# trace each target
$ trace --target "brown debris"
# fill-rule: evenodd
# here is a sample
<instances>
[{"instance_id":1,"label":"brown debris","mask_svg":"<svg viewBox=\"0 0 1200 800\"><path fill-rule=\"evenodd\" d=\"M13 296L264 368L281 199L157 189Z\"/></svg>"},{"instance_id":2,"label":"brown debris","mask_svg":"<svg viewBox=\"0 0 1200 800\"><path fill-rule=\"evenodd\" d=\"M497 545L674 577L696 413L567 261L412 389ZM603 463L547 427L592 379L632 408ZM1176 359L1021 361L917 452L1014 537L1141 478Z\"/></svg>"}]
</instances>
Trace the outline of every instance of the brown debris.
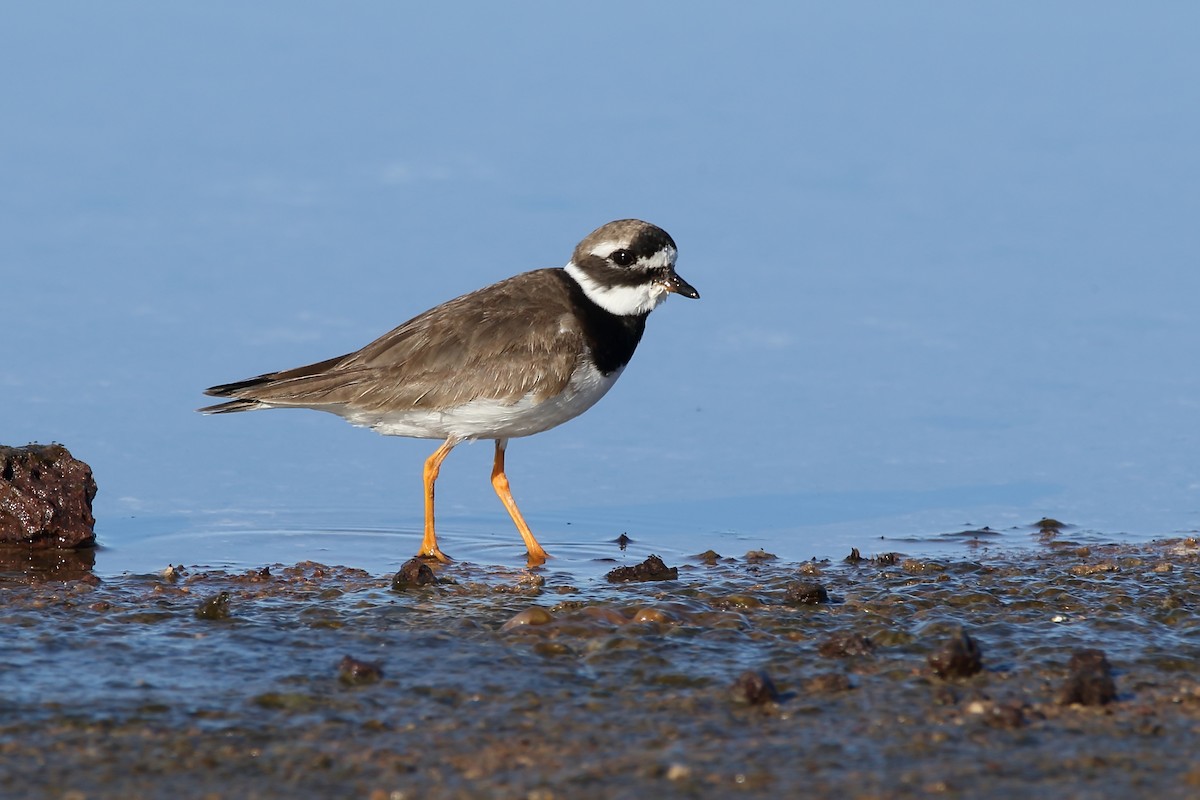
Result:
<instances>
[{"instance_id":1,"label":"brown debris","mask_svg":"<svg viewBox=\"0 0 1200 800\"><path fill-rule=\"evenodd\" d=\"M0 446L0 545L19 545L37 549L71 549L93 546L95 542L92 502L97 491L91 468L85 463L74 458L64 446L59 444L43 445L31 444L24 447Z\"/></svg>"},{"instance_id":2,"label":"brown debris","mask_svg":"<svg viewBox=\"0 0 1200 800\"><path fill-rule=\"evenodd\" d=\"M939 649L928 656L928 664L936 676L946 679L970 677L982 670L982 650L978 643L962 629Z\"/></svg>"},{"instance_id":3,"label":"brown debris","mask_svg":"<svg viewBox=\"0 0 1200 800\"><path fill-rule=\"evenodd\" d=\"M606 576L607 580L612 583L667 580L674 580L678 578L678 569L674 567L668 568L658 555L650 555L642 564L614 568Z\"/></svg>"},{"instance_id":4,"label":"brown debris","mask_svg":"<svg viewBox=\"0 0 1200 800\"><path fill-rule=\"evenodd\" d=\"M1062 705L1078 704L1085 705L1105 705L1116 699L1116 689L1111 665L1103 651L1096 649L1083 649L1072 654L1068 664L1069 674L1060 691L1058 702Z\"/></svg>"}]
</instances>

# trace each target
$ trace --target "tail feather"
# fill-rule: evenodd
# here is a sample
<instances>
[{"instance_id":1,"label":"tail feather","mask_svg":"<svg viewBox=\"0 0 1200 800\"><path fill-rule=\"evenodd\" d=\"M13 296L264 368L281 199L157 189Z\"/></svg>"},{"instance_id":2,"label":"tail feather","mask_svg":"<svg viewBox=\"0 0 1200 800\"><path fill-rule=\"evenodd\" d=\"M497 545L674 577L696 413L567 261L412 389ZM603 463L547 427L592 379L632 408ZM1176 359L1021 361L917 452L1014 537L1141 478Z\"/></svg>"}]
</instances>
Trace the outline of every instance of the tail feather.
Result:
<instances>
[{"instance_id":1,"label":"tail feather","mask_svg":"<svg viewBox=\"0 0 1200 800\"><path fill-rule=\"evenodd\" d=\"M260 408L266 407L265 404L255 400L245 399L239 399L197 409L198 413L209 414L220 414L254 410Z\"/></svg>"},{"instance_id":2,"label":"tail feather","mask_svg":"<svg viewBox=\"0 0 1200 800\"><path fill-rule=\"evenodd\" d=\"M302 403L288 403L288 391L280 392L283 387L291 387L307 378L319 378L338 363L344 360L346 356L339 357L293 369L270 373L239 381L210 387L203 393L215 397L236 398L230 401L198 409L199 413L210 414L232 413L272 407L276 405L306 405ZM262 397L257 396L256 389L261 391Z\"/></svg>"},{"instance_id":3,"label":"tail feather","mask_svg":"<svg viewBox=\"0 0 1200 800\"><path fill-rule=\"evenodd\" d=\"M274 378L274 374L266 374L242 381L210 387L203 392L207 395L217 397L232 397L237 399L197 409L198 413L209 414L216 414L246 411L266 407L256 399L239 397L242 391L271 382Z\"/></svg>"},{"instance_id":4,"label":"tail feather","mask_svg":"<svg viewBox=\"0 0 1200 800\"><path fill-rule=\"evenodd\" d=\"M278 380L280 373L269 373L248 379L226 384L214 386L204 390L204 394L216 397L238 397L245 390L271 383Z\"/></svg>"}]
</instances>

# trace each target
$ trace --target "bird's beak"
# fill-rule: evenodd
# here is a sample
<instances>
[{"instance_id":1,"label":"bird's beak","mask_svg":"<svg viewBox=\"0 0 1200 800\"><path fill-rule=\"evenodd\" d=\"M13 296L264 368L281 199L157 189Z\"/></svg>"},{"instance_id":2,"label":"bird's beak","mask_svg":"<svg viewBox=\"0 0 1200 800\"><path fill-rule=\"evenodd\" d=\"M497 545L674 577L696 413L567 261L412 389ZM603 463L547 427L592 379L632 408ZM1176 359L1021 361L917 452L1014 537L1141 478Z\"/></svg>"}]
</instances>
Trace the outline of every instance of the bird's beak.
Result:
<instances>
[{"instance_id":1,"label":"bird's beak","mask_svg":"<svg viewBox=\"0 0 1200 800\"><path fill-rule=\"evenodd\" d=\"M671 269L661 284L666 288L668 292L675 293L691 299L699 299L700 296L697 290Z\"/></svg>"}]
</instances>

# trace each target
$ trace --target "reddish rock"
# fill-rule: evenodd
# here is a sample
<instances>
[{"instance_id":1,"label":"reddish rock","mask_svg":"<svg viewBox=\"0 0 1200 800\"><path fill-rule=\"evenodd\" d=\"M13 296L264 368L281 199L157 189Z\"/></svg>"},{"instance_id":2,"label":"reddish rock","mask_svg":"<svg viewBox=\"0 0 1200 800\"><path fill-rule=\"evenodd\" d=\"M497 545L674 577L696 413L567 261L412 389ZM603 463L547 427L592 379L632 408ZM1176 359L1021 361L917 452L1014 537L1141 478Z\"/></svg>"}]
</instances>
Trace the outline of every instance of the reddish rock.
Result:
<instances>
[{"instance_id":1,"label":"reddish rock","mask_svg":"<svg viewBox=\"0 0 1200 800\"><path fill-rule=\"evenodd\" d=\"M612 583L669 580L674 580L678 578L678 569L674 567L667 567L661 558L656 555L651 555L643 562L633 566L626 566L615 568L606 574L606 579Z\"/></svg>"},{"instance_id":2,"label":"reddish rock","mask_svg":"<svg viewBox=\"0 0 1200 800\"><path fill-rule=\"evenodd\" d=\"M37 549L70 549L92 546L95 542L92 505L97 489L90 467L72 456L64 446L58 444L44 445L31 444L24 447L0 446L0 545L16 545Z\"/></svg>"}]
</instances>

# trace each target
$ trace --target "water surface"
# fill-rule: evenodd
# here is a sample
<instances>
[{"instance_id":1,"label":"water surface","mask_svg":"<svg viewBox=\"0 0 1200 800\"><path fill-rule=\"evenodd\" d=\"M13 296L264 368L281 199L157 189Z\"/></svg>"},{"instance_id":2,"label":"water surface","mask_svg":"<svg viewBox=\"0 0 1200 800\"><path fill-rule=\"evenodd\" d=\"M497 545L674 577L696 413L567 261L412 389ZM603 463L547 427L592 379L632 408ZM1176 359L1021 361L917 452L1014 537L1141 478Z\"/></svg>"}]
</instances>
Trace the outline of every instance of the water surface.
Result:
<instances>
[{"instance_id":1,"label":"water surface","mask_svg":"<svg viewBox=\"0 0 1200 800\"><path fill-rule=\"evenodd\" d=\"M509 473L525 514L561 564L591 564L622 531L647 550L741 552L759 546L792 558L840 556L849 546L920 550L943 534L986 526L1004 532L1052 515L1115 538L1140 539L1200 528L1198 246L1200 207L1200 56L1192 40L1200 11L1185 4L1149 12L1114 3L1064 3L1018 10L1009 5L775 4L655 9L617 2L599 16L586 8L357 5L349 10L285 4L161 6L119 2L14 7L0 33L7 121L0 128L0 271L6 323L0 346L0 441L61 441L95 468L102 575L176 564L242 565L313 558L389 571L413 550L421 523L420 465L434 443L383 439L317 413L270 412L212 419L195 415L203 387L349 352L429 306L523 269L562 264L580 237L607 220L636 215L663 225L680 244L680 271L704 296L656 310L640 350L613 393L581 419L510 447ZM519 561L521 547L488 483L489 445L456 450L438 486L446 548L471 560Z\"/></svg>"}]
</instances>

